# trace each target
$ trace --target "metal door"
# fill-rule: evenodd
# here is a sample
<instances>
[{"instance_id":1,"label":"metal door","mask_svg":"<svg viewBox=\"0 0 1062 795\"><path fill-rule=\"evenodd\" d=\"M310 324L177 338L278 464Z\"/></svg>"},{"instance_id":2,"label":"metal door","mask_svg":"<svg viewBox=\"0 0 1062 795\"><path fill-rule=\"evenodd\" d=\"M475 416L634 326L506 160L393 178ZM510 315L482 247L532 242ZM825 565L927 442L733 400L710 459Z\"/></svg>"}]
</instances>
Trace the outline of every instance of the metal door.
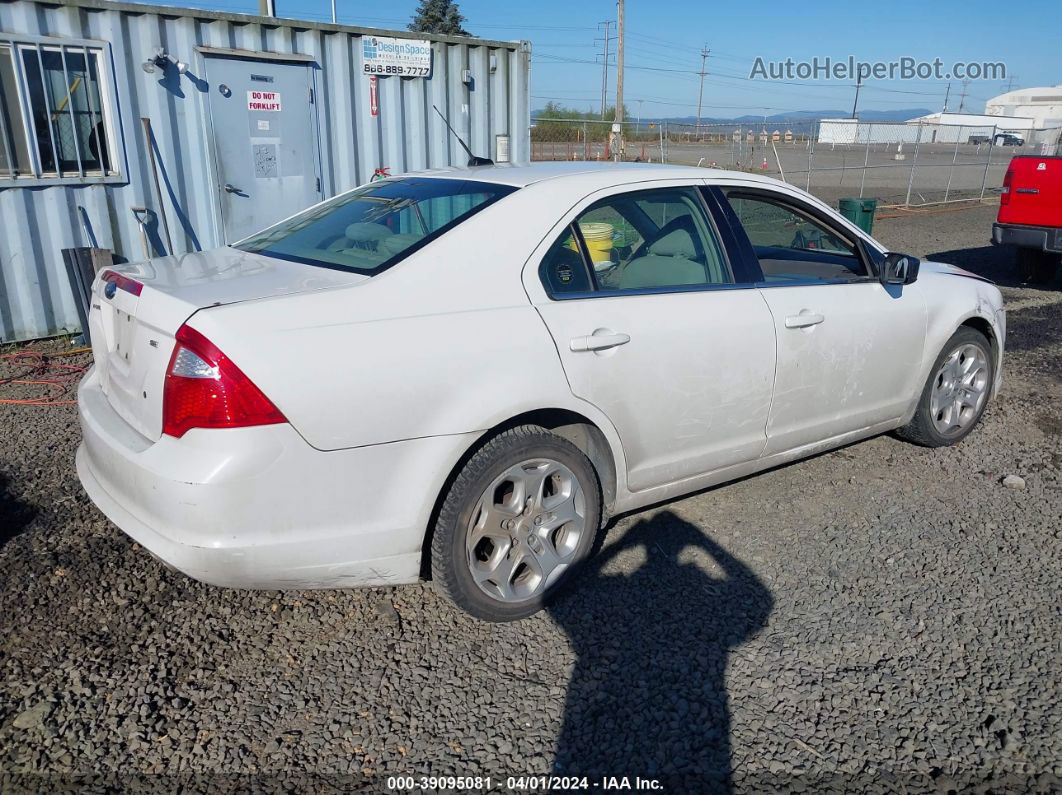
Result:
<instances>
[{"instance_id":1,"label":"metal door","mask_svg":"<svg viewBox=\"0 0 1062 795\"><path fill-rule=\"evenodd\" d=\"M237 241L321 200L316 121L311 65L307 63L259 60L211 55L206 57L210 110L225 240L229 243Z\"/></svg>"}]
</instances>

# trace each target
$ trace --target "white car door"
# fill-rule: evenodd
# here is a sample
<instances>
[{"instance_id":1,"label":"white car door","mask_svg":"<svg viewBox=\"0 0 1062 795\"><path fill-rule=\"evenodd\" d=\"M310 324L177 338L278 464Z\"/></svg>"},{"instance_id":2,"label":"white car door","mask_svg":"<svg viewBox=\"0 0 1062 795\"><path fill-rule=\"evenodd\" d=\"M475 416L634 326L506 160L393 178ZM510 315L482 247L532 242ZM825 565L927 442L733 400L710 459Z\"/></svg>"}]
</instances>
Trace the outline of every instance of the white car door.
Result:
<instances>
[{"instance_id":1,"label":"white car door","mask_svg":"<svg viewBox=\"0 0 1062 795\"><path fill-rule=\"evenodd\" d=\"M757 458L763 451L775 364L775 346L772 317L765 303L739 268L736 277L701 190L692 185L642 183L638 189L611 189L589 198L565 218L561 231L545 242L524 270L525 285L554 340L573 393L598 407L611 419L620 437L627 465L628 489L638 491Z\"/></svg>"},{"instance_id":2,"label":"white car door","mask_svg":"<svg viewBox=\"0 0 1062 795\"><path fill-rule=\"evenodd\" d=\"M919 370L926 333L926 306L917 284L885 287L871 271L873 266L850 233L820 210L789 195L767 189L732 188L725 191L731 225L743 230L750 246L748 255L757 261L764 277L758 288L772 312L777 339L778 363L773 402L767 429L765 456L898 419L921 386Z\"/></svg>"}]
</instances>

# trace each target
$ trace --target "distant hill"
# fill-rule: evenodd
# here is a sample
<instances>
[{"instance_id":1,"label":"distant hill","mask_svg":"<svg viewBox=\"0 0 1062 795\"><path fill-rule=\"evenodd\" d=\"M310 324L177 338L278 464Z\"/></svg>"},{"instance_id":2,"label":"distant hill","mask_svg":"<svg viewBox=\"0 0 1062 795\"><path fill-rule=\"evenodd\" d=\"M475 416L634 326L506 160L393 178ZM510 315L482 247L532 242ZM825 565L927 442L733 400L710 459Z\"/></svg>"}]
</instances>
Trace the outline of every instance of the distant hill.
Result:
<instances>
[{"instance_id":1,"label":"distant hill","mask_svg":"<svg viewBox=\"0 0 1062 795\"><path fill-rule=\"evenodd\" d=\"M813 110L770 115L765 118L761 115L745 115L737 117L702 117L701 124L737 124L744 125L755 124L772 126L788 122L798 122L804 124L814 123L824 118L849 118L851 110ZM902 122L932 113L927 107L894 110L864 110L857 114L861 120L871 122ZM653 121L665 121L682 124L694 124L698 121L695 116L684 116L680 117L652 118ZM543 114L540 110L532 112L532 120ZM649 121L649 117L645 117L645 121Z\"/></svg>"},{"instance_id":2,"label":"distant hill","mask_svg":"<svg viewBox=\"0 0 1062 795\"><path fill-rule=\"evenodd\" d=\"M870 110L860 111L857 115L860 120L871 122L890 122L905 121L929 114L931 110L923 108L913 108L896 110ZM767 123L795 120L806 121L817 121L824 118L849 118L852 112L840 110L817 110L796 112L772 115L767 116ZM763 122L763 116L746 115L730 120L724 120L744 123L755 122ZM690 122L696 122L695 118L691 118Z\"/></svg>"}]
</instances>

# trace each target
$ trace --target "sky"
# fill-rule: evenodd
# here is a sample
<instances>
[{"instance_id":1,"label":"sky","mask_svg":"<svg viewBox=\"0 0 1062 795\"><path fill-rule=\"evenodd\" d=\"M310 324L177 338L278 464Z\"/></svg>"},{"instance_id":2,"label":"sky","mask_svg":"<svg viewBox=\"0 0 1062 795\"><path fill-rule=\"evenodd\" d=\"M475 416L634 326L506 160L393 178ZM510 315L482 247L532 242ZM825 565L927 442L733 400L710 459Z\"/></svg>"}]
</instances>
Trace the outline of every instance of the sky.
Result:
<instances>
[{"instance_id":1,"label":"sky","mask_svg":"<svg viewBox=\"0 0 1062 795\"><path fill-rule=\"evenodd\" d=\"M744 115L774 115L813 110L852 110L856 80L794 79L783 83L748 78L758 56L767 61L826 59L893 62L904 56L927 62L939 57L948 71L955 62L1004 62L1013 88L1062 85L1062 58L1058 58L1058 26L1032 22L1058 20L1057 0L1025 0L1021 5L1021 23L1008 15L1006 3L969 0L962 2L891 0L887 3L823 0L812 3L761 1L751 4L705 0L626 0L625 104L630 114L647 119L697 115L702 46L710 50L703 87L702 116L725 118ZM551 100L582 111L601 108L603 20L616 20L616 0L536 0L532 3L501 0L460 0L459 6L471 34L494 39L532 41L532 107L538 110ZM936 79L909 80L867 79L859 95L859 110L943 109L948 81ZM391 0L387 4L352 0L336 0L339 23L404 30L417 4L416 0ZM276 0L278 16L330 22L330 0ZM984 79L967 84L964 110L983 113L986 100L1008 90L1008 80ZM257 14L257 0L224 0L198 3L169 0L166 4ZM957 112L963 91L962 82L952 79L948 110ZM615 101L614 41L610 42L609 103Z\"/></svg>"}]
</instances>

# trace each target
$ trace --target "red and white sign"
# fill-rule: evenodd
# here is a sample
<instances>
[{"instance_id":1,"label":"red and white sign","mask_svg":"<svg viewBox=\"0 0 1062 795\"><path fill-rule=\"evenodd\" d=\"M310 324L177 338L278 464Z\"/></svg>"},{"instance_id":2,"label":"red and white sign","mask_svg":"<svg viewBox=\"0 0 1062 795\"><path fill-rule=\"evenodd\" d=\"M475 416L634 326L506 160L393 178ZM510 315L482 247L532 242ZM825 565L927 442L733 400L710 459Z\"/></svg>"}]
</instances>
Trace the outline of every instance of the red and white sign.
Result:
<instances>
[{"instance_id":1,"label":"red and white sign","mask_svg":"<svg viewBox=\"0 0 1062 795\"><path fill-rule=\"evenodd\" d=\"M376 118L379 114L378 78L374 75L369 77L369 87L370 109L371 115Z\"/></svg>"},{"instance_id":2,"label":"red and white sign","mask_svg":"<svg viewBox=\"0 0 1062 795\"><path fill-rule=\"evenodd\" d=\"M281 111L281 96L279 92L247 90L247 106L249 111L262 112L276 112Z\"/></svg>"}]
</instances>

